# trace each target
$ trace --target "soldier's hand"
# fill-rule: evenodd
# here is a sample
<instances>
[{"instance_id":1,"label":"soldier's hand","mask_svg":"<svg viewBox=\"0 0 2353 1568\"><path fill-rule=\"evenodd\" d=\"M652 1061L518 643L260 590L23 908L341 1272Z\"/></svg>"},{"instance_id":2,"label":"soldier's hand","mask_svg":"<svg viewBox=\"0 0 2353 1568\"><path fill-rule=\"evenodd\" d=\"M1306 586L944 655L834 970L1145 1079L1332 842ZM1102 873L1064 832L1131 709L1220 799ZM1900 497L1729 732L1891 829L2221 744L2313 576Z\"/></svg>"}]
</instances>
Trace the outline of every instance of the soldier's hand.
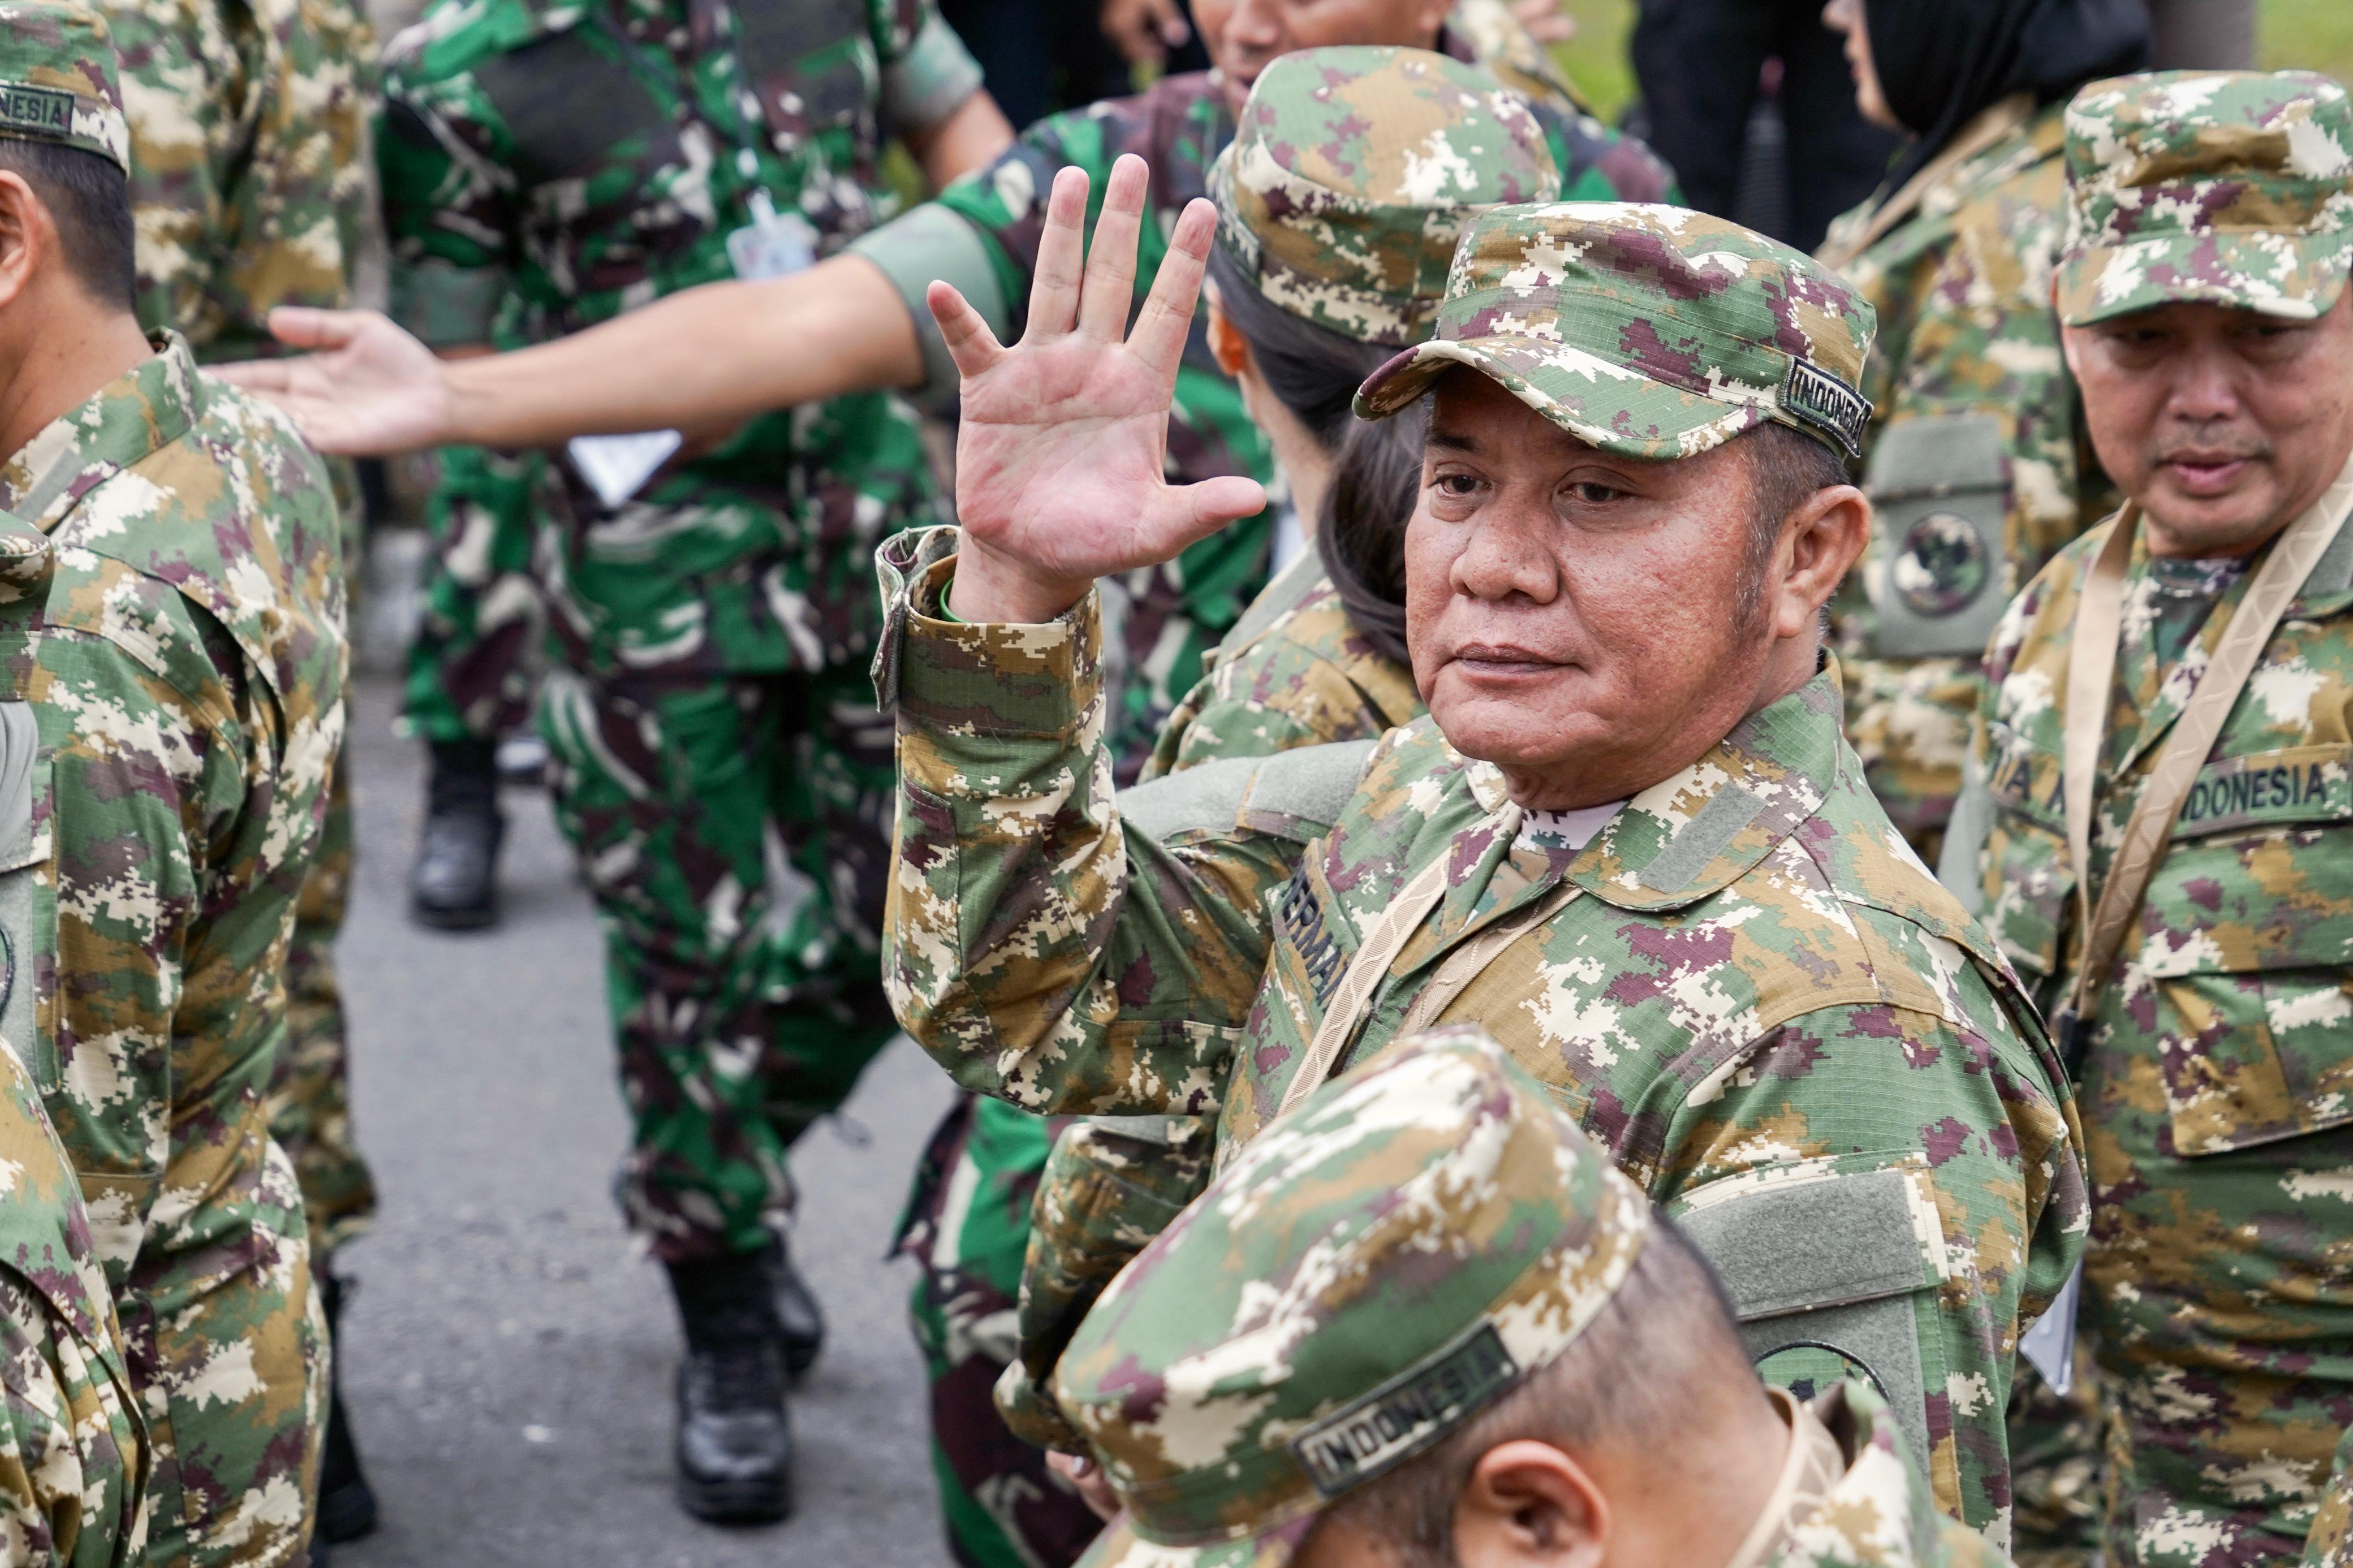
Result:
<instances>
[{"instance_id":1,"label":"soldier's hand","mask_svg":"<svg viewBox=\"0 0 2353 1568\"><path fill-rule=\"evenodd\" d=\"M1099 27L1131 65L1164 66L1169 50L1182 47L1190 37L1190 29L1176 0L1103 0L1099 12Z\"/></svg>"},{"instance_id":2,"label":"soldier's hand","mask_svg":"<svg viewBox=\"0 0 2353 1568\"><path fill-rule=\"evenodd\" d=\"M1577 20L1566 11L1560 0L1512 0L1511 9L1515 19L1534 40L1544 45L1565 43L1577 36Z\"/></svg>"},{"instance_id":3,"label":"soldier's hand","mask_svg":"<svg viewBox=\"0 0 2353 1568\"><path fill-rule=\"evenodd\" d=\"M1119 1501L1100 1465L1089 1458L1050 1451L1048 1455L1049 1468L1071 1485L1088 1509L1107 1522L1115 1518L1120 1510Z\"/></svg>"},{"instance_id":4,"label":"soldier's hand","mask_svg":"<svg viewBox=\"0 0 2353 1568\"><path fill-rule=\"evenodd\" d=\"M1191 543L1266 504L1257 480L1229 476L1174 487L1164 478L1167 426L1177 372L1215 223L1212 204L1197 198L1176 220L1161 269L1130 333L1126 331L1148 174L1143 159L1128 154L1113 164L1090 256L1082 239L1088 182L1083 171L1065 167L1054 180L1039 247L1026 333L1008 349L951 285L933 282L927 299L963 379L955 495L963 534L949 608L966 621L1035 622L1053 618L1082 596L1097 577L1170 560Z\"/></svg>"},{"instance_id":5,"label":"soldier's hand","mask_svg":"<svg viewBox=\"0 0 2353 1568\"><path fill-rule=\"evenodd\" d=\"M292 347L315 351L301 356L212 366L214 373L280 406L294 418L309 443L323 453L379 457L451 441L452 403L440 362L423 343L379 312L283 307L271 310L268 322L274 336Z\"/></svg>"}]
</instances>

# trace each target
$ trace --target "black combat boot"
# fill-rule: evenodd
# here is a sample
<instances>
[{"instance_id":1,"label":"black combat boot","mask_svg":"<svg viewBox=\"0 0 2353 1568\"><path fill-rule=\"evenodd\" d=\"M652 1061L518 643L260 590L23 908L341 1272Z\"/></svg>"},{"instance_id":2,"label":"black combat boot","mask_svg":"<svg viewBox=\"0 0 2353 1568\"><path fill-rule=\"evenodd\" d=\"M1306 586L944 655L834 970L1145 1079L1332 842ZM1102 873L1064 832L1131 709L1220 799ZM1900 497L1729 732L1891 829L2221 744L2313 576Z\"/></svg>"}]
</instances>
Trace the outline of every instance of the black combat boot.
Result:
<instances>
[{"instance_id":1,"label":"black combat boot","mask_svg":"<svg viewBox=\"0 0 2353 1568\"><path fill-rule=\"evenodd\" d=\"M377 1522L377 1500L360 1465L344 1397L340 1387L343 1359L340 1322L351 1288L323 1259L316 1273L327 1320L332 1351L328 1423L322 1460L316 1535L321 1542L343 1542L373 1533ZM314 1563L323 1553L313 1548Z\"/></svg>"},{"instance_id":2,"label":"black combat boot","mask_svg":"<svg viewBox=\"0 0 2353 1568\"><path fill-rule=\"evenodd\" d=\"M470 741L455 742L432 742L427 819L411 879L412 915L422 924L448 931L488 928L497 920L496 868L504 823L497 805L496 746L487 742Z\"/></svg>"},{"instance_id":3,"label":"black combat boot","mask_svg":"<svg viewBox=\"0 0 2353 1568\"><path fill-rule=\"evenodd\" d=\"M781 1342L787 1370L797 1379L814 1365L823 1346L826 1326L823 1311L807 1281L793 1264L788 1243L780 1236L769 1255L774 1299L781 1330Z\"/></svg>"},{"instance_id":4,"label":"black combat boot","mask_svg":"<svg viewBox=\"0 0 2353 1568\"><path fill-rule=\"evenodd\" d=\"M687 1349L678 1374L676 1452L680 1503L692 1515L716 1522L746 1523L778 1521L791 1512L793 1443L786 1407L786 1362L770 1254L750 1254L668 1265L684 1330Z\"/></svg>"}]
</instances>

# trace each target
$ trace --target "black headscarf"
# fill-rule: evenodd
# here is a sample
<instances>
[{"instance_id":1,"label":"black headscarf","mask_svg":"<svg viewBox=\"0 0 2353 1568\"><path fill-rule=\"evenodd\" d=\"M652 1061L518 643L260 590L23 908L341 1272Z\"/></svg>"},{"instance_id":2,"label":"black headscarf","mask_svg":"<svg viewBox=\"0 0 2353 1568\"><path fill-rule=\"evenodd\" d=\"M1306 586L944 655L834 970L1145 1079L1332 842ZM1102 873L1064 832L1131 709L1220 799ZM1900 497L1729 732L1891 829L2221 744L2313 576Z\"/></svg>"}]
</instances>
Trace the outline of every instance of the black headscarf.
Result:
<instances>
[{"instance_id":1,"label":"black headscarf","mask_svg":"<svg viewBox=\"0 0 2353 1568\"><path fill-rule=\"evenodd\" d=\"M2069 97L2086 81L2146 68L2150 54L2150 24L2144 0L1863 0L1873 61L1889 107L1916 139L1899 162L1885 189L1899 190L1983 110L2020 91L2031 91L2041 104Z\"/></svg>"}]
</instances>

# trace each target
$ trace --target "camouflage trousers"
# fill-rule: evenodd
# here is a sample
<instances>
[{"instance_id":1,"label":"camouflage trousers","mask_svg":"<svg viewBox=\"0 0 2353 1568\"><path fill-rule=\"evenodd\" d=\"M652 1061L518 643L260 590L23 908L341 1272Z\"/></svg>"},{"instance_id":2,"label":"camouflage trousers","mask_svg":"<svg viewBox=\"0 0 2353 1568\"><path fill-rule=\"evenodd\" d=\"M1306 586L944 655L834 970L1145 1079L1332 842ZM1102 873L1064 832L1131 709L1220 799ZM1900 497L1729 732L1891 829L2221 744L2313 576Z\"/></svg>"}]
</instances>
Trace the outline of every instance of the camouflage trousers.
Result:
<instances>
[{"instance_id":1,"label":"camouflage trousers","mask_svg":"<svg viewBox=\"0 0 2353 1568\"><path fill-rule=\"evenodd\" d=\"M921 1270L910 1300L913 1329L925 1360L930 1388L932 1457L951 1554L963 1568L1069 1568L1101 1531L1101 1522L1047 1466L1046 1452L1008 1431L993 1401L993 1387L1016 1353L1016 1311L1029 1231L1032 1202L1059 1121L1026 1114L997 1100L963 1095L934 1133L919 1168L893 1252L916 1259Z\"/></svg>"},{"instance_id":2,"label":"camouflage trousers","mask_svg":"<svg viewBox=\"0 0 2353 1568\"><path fill-rule=\"evenodd\" d=\"M324 1260L339 1246L365 1233L372 1225L377 1205L372 1175L353 1138L349 1102L346 1024L332 950L346 914L353 860L352 807L346 763L338 758L316 858L302 887L288 960L289 1027L286 1049L275 1071L269 1104L270 1132L292 1161L301 1193L312 1256Z\"/></svg>"},{"instance_id":3,"label":"camouflage trousers","mask_svg":"<svg viewBox=\"0 0 2353 1568\"><path fill-rule=\"evenodd\" d=\"M118 1300L128 1367L141 1403L153 1456L146 1568L276 1568L299 1562L308 1543L324 1426L329 1348L323 1309L311 1285L311 1257L292 1163L257 1117L223 1135L247 1145L204 1201L166 1215L160 1205ZM167 1168L163 1191L180 1186Z\"/></svg>"},{"instance_id":4,"label":"camouflage trousers","mask_svg":"<svg viewBox=\"0 0 2353 1568\"><path fill-rule=\"evenodd\" d=\"M401 721L407 732L427 742L501 741L521 731L530 717L533 681L533 651L540 645L545 602L533 566L542 493L557 483L543 453L498 454L479 448L446 448L440 453L447 482L438 489L427 518L435 547L421 590L422 614L408 653Z\"/></svg>"},{"instance_id":5,"label":"camouflage trousers","mask_svg":"<svg viewBox=\"0 0 2353 1568\"><path fill-rule=\"evenodd\" d=\"M2078 1336L2074 1383L2068 1394L2061 1396L2033 1366L2021 1358L2015 1372L2008 1419L2013 1516L2011 1559L2018 1568L2085 1568L2098 1557L2105 1498L2105 1433L2097 1387L2097 1370L2089 1336Z\"/></svg>"},{"instance_id":6,"label":"camouflage trousers","mask_svg":"<svg viewBox=\"0 0 2353 1568\"><path fill-rule=\"evenodd\" d=\"M575 847L606 935L607 991L634 1139L617 1186L628 1220L665 1261L760 1249L794 1202L786 1151L803 1131L846 1100L865 1065L896 1029L881 983L879 940L895 779L892 723L875 710L866 672L850 668L826 673L595 679L559 668L544 679L541 712L557 820Z\"/></svg>"}]
</instances>

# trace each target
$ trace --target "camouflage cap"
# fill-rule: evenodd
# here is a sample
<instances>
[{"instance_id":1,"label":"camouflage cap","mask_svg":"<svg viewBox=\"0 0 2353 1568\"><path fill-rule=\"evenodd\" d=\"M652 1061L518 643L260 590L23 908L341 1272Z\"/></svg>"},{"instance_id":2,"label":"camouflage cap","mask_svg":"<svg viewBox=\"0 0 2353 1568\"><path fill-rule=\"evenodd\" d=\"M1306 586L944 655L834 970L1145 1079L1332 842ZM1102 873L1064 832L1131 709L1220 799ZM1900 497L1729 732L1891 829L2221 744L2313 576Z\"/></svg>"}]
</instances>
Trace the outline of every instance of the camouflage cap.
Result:
<instances>
[{"instance_id":1,"label":"camouflage cap","mask_svg":"<svg viewBox=\"0 0 2353 1568\"><path fill-rule=\"evenodd\" d=\"M1323 1088L1237 1152L1229 1167L1113 1281L1075 1334L1055 1373L1058 1401L1092 1442L1127 1510L1089 1551L1086 1568L1281 1568L1329 1503L1430 1446L1574 1342L1625 1279L1651 1229L1648 1200L1484 1033L1468 1026L1440 1031Z\"/></svg>"},{"instance_id":2,"label":"camouflage cap","mask_svg":"<svg viewBox=\"0 0 2353 1568\"><path fill-rule=\"evenodd\" d=\"M2066 110L2067 214L2056 300L2063 321L2076 327L2175 301L2210 301L2284 318L2311 319L2333 307L2353 266L2353 113L2344 86L2311 72L2172 71L2095 81L2080 91Z\"/></svg>"},{"instance_id":3,"label":"camouflage cap","mask_svg":"<svg viewBox=\"0 0 2353 1568\"><path fill-rule=\"evenodd\" d=\"M0 0L0 137L52 141L107 156L129 174L130 139L118 81L118 60L108 26L101 15L81 5Z\"/></svg>"},{"instance_id":4,"label":"camouflage cap","mask_svg":"<svg viewBox=\"0 0 2353 1568\"><path fill-rule=\"evenodd\" d=\"M1391 46L1307 49L1277 58L1257 79L1232 142L1209 171L1208 191L1219 209L1219 245L1270 302L1356 341L1403 347L1428 336L1461 230L1474 215L1496 205L1554 199L1563 178L1544 129L1526 102L1484 71L1438 54Z\"/></svg>"},{"instance_id":5,"label":"camouflage cap","mask_svg":"<svg viewBox=\"0 0 2353 1568\"><path fill-rule=\"evenodd\" d=\"M1701 453L1771 419L1857 458L1872 406L1857 388L1876 326L1875 310L1834 273L1799 252L1724 219L1680 207L1613 202L1500 207L1478 218L1457 251L1434 339L1391 359L1362 384L1356 411L1368 420L1398 413L1455 363L1477 369L1579 439L1632 458L1675 458Z\"/></svg>"}]
</instances>

